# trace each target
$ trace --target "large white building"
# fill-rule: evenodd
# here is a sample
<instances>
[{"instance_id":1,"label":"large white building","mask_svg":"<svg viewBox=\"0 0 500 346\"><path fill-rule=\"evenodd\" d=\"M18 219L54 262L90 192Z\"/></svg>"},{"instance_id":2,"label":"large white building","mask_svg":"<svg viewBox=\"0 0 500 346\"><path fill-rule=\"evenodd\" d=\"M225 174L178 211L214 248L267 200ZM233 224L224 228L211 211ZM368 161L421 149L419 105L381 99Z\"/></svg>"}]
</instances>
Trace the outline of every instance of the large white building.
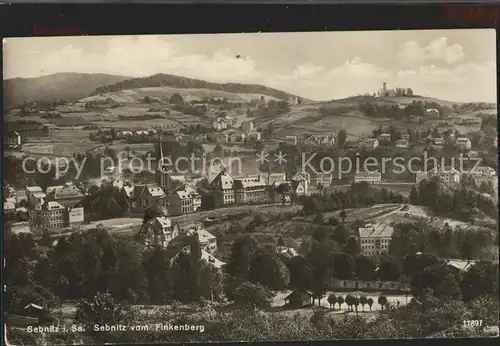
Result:
<instances>
[{"instance_id":1,"label":"large white building","mask_svg":"<svg viewBox=\"0 0 500 346\"><path fill-rule=\"evenodd\" d=\"M362 228L359 228L359 241L361 249L361 253L366 256L379 255L384 251L388 253L389 246L392 236L394 232L394 228L384 224L385 223L378 223L373 225L369 224Z\"/></svg>"},{"instance_id":2,"label":"large white building","mask_svg":"<svg viewBox=\"0 0 500 346\"><path fill-rule=\"evenodd\" d=\"M359 172L355 174L354 179L354 183L366 182L370 184L379 184L381 181L381 173L379 172Z\"/></svg>"},{"instance_id":3,"label":"large white building","mask_svg":"<svg viewBox=\"0 0 500 346\"><path fill-rule=\"evenodd\" d=\"M421 181L436 176L442 181L447 184L451 185L452 184L456 184L460 182L460 172L453 167L449 166L437 166L427 172L416 172L416 184L420 183Z\"/></svg>"}]
</instances>

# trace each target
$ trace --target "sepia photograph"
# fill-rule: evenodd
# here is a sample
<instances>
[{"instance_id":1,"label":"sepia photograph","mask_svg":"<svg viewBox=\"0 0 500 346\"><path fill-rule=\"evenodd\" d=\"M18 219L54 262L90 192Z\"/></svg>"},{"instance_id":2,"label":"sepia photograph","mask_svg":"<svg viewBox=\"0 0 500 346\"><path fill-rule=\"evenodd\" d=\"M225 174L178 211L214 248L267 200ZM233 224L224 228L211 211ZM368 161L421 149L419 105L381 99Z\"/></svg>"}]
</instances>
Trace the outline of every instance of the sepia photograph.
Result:
<instances>
[{"instance_id":1,"label":"sepia photograph","mask_svg":"<svg viewBox=\"0 0 500 346\"><path fill-rule=\"evenodd\" d=\"M499 298L497 77L496 34L494 29L453 29L445 30L345 31L208 34L21 37L3 39L3 170L4 324L6 345L58 345L339 340L493 337L499 336Z\"/></svg>"}]
</instances>

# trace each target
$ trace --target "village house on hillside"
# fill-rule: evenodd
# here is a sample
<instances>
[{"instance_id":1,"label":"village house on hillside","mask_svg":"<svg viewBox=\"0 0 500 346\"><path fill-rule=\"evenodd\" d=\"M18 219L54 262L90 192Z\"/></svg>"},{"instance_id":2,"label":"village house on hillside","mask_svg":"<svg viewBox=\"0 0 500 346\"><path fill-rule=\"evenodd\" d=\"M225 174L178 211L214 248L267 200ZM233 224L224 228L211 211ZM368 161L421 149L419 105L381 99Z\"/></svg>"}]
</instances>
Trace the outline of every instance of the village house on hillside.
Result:
<instances>
[{"instance_id":1,"label":"village house on hillside","mask_svg":"<svg viewBox=\"0 0 500 346\"><path fill-rule=\"evenodd\" d=\"M290 96L288 100L288 104L291 106L296 106L300 104L300 99L296 96Z\"/></svg>"},{"instance_id":2,"label":"village house on hillside","mask_svg":"<svg viewBox=\"0 0 500 346\"><path fill-rule=\"evenodd\" d=\"M13 131L11 132L10 132L7 138L7 147L14 149L19 147L22 145L21 136L17 131Z\"/></svg>"},{"instance_id":3,"label":"village house on hillside","mask_svg":"<svg viewBox=\"0 0 500 346\"><path fill-rule=\"evenodd\" d=\"M470 139L466 137L460 137L456 139L456 144L458 148L463 149L471 149L472 145L472 143Z\"/></svg>"},{"instance_id":4,"label":"village house on hillside","mask_svg":"<svg viewBox=\"0 0 500 346\"><path fill-rule=\"evenodd\" d=\"M385 134L382 134L377 137L379 144L386 144L391 142L391 135L387 133L383 133Z\"/></svg>"},{"instance_id":5,"label":"village house on hillside","mask_svg":"<svg viewBox=\"0 0 500 346\"><path fill-rule=\"evenodd\" d=\"M228 125L226 119L223 117L217 117L212 123L212 128L216 131L222 131L228 128Z\"/></svg>"},{"instance_id":6,"label":"village house on hillside","mask_svg":"<svg viewBox=\"0 0 500 346\"><path fill-rule=\"evenodd\" d=\"M426 109L425 112L427 116L434 117L439 117L440 115L440 114L439 110L432 108L430 109Z\"/></svg>"},{"instance_id":7,"label":"village house on hillside","mask_svg":"<svg viewBox=\"0 0 500 346\"><path fill-rule=\"evenodd\" d=\"M388 252L390 240L391 241L394 232L394 228L384 224L385 223L378 223L373 225L368 223L365 227L359 228L359 243L361 247L361 253L366 256L379 255L383 252Z\"/></svg>"},{"instance_id":8,"label":"village house on hillside","mask_svg":"<svg viewBox=\"0 0 500 346\"><path fill-rule=\"evenodd\" d=\"M145 246L151 247L158 246L165 248L168 246L169 242L178 236L180 231L179 225L176 222L175 224L166 216L158 216L153 218L143 225L140 230L138 235L140 239L144 242Z\"/></svg>"},{"instance_id":9,"label":"village house on hillside","mask_svg":"<svg viewBox=\"0 0 500 346\"><path fill-rule=\"evenodd\" d=\"M397 140L395 146L397 148L409 148L409 141L405 139L399 139L401 140Z\"/></svg>"},{"instance_id":10,"label":"village house on hillside","mask_svg":"<svg viewBox=\"0 0 500 346\"><path fill-rule=\"evenodd\" d=\"M201 249L209 253L214 253L217 249L217 238L212 234L199 225L196 225L189 228L185 233L188 237L192 235L197 234Z\"/></svg>"},{"instance_id":11,"label":"village house on hillside","mask_svg":"<svg viewBox=\"0 0 500 346\"><path fill-rule=\"evenodd\" d=\"M361 148L371 150L376 149L379 147L379 143L378 139L374 138L364 138L360 145Z\"/></svg>"}]
</instances>

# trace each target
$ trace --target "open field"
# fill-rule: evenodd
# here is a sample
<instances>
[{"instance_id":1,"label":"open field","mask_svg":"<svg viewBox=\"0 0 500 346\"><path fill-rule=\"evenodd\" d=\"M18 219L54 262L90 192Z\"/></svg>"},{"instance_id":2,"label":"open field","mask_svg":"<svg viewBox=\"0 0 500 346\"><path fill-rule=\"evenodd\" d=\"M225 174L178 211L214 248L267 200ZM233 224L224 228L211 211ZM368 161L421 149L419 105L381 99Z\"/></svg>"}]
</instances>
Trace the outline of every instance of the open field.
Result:
<instances>
[{"instance_id":1,"label":"open field","mask_svg":"<svg viewBox=\"0 0 500 346\"><path fill-rule=\"evenodd\" d=\"M348 209L345 210L346 214L346 222L352 222L359 219L362 220L366 220L382 216L383 215L387 216L387 215L396 211L403 206L399 204L379 204L373 206L360 208ZM335 211L335 212L324 213L325 218L330 217L340 218L339 214L342 211Z\"/></svg>"}]
</instances>

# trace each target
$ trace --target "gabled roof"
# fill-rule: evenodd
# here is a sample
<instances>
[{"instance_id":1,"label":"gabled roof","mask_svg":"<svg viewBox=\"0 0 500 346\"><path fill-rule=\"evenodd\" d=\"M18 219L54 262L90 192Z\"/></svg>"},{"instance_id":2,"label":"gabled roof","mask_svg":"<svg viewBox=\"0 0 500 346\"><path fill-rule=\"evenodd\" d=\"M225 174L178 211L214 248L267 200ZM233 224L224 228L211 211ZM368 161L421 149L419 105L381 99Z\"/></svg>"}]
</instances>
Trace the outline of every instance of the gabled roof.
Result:
<instances>
[{"instance_id":1,"label":"gabled roof","mask_svg":"<svg viewBox=\"0 0 500 346\"><path fill-rule=\"evenodd\" d=\"M64 186L60 189L56 189L53 191L53 195L54 199L76 198L80 198L83 197L83 194L75 188L71 186Z\"/></svg>"},{"instance_id":2,"label":"gabled roof","mask_svg":"<svg viewBox=\"0 0 500 346\"><path fill-rule=\"evenodd\" d=\"M311 292L303 290L296 290L298 291L294 291L283 299L285 300L289 300L295 298L295 297L300 298L301 301L312 298L313 296L313 294Z\"/></svg>"},{"instance_id":3,"label":"gabled roof","mask_svg":"<svg viewBox=\"0 0 500 346\"><path fill-rule=\"evenodd\" d=\"M175 194L181 199L183 199L194 198L199 197L199 195L193 188L186 184L180 186L175 190Z\"/></svg>"},{"instance_id":4,"label":"gabled roof","mask_svg":"<svg viewBox=\"0 0 500 346\"><path fill-rule=\"evenodd\" d=\"M135 190L134 193L135 197L138 197L143 195L146 191L154 197L159 197L164 195L165 194L162 188L157 184L141 184L135 186Z\"/></svg>"},{"instance_id":5,"label":"gabled roof","mask_svg":"<svg viewBox=\"0 0 500 346\"><path fill-rule=\"evenodd\" d=\"M211 182L210 185L213 189L214 188L225 190L228 189L232 189L234 181L231 175L225 171L221 171Z\"/></svg>"},{"instance_id":6,"label":"gabled roof","mask_svg":"<svg viewBox=\"0 0 500 346\"><path fill-rule=\"evenodd\" d=\"M34 308L38 310L43 310L43 307L39 305L32 303L28 304L24 307L25 310L29 308Z\"/></svg>"},{"instance_id":7,"label":"gabled roof","mask_svg":"<svg viewBox=\"0 0 500 346\"><path fill-rule=\"evenodd\" d=\"M170 219L164 216L160 216L162 217L156 217L149 221L152 226L156 229L163 229L170 228L172 225L172 223Z\"/></svg>"},{"instance_id":8,"label":"gabled roof","mask_svg":"<svg viewBox=\"0 0 500 346\"><path fill-rule=\"evenodd\" d=\"M44 191L40 188L42 187L36 186L28 186L27 185L26 190L31 193L38 192L42 192Z\"/></svg>"},{"instance_id":9,"label":"gabled roof","mask_svg":"<svg viewBox=\"0 0 500 346\"><path fill-rule=\"evenodd\" d=\"M391 237L394 231L394 228L383 223L377 223L379 224L371 225L367 225L367 226L363 228L359 228L359 232L360 238L382 237Z\"/></svg>"}]
</instances>

